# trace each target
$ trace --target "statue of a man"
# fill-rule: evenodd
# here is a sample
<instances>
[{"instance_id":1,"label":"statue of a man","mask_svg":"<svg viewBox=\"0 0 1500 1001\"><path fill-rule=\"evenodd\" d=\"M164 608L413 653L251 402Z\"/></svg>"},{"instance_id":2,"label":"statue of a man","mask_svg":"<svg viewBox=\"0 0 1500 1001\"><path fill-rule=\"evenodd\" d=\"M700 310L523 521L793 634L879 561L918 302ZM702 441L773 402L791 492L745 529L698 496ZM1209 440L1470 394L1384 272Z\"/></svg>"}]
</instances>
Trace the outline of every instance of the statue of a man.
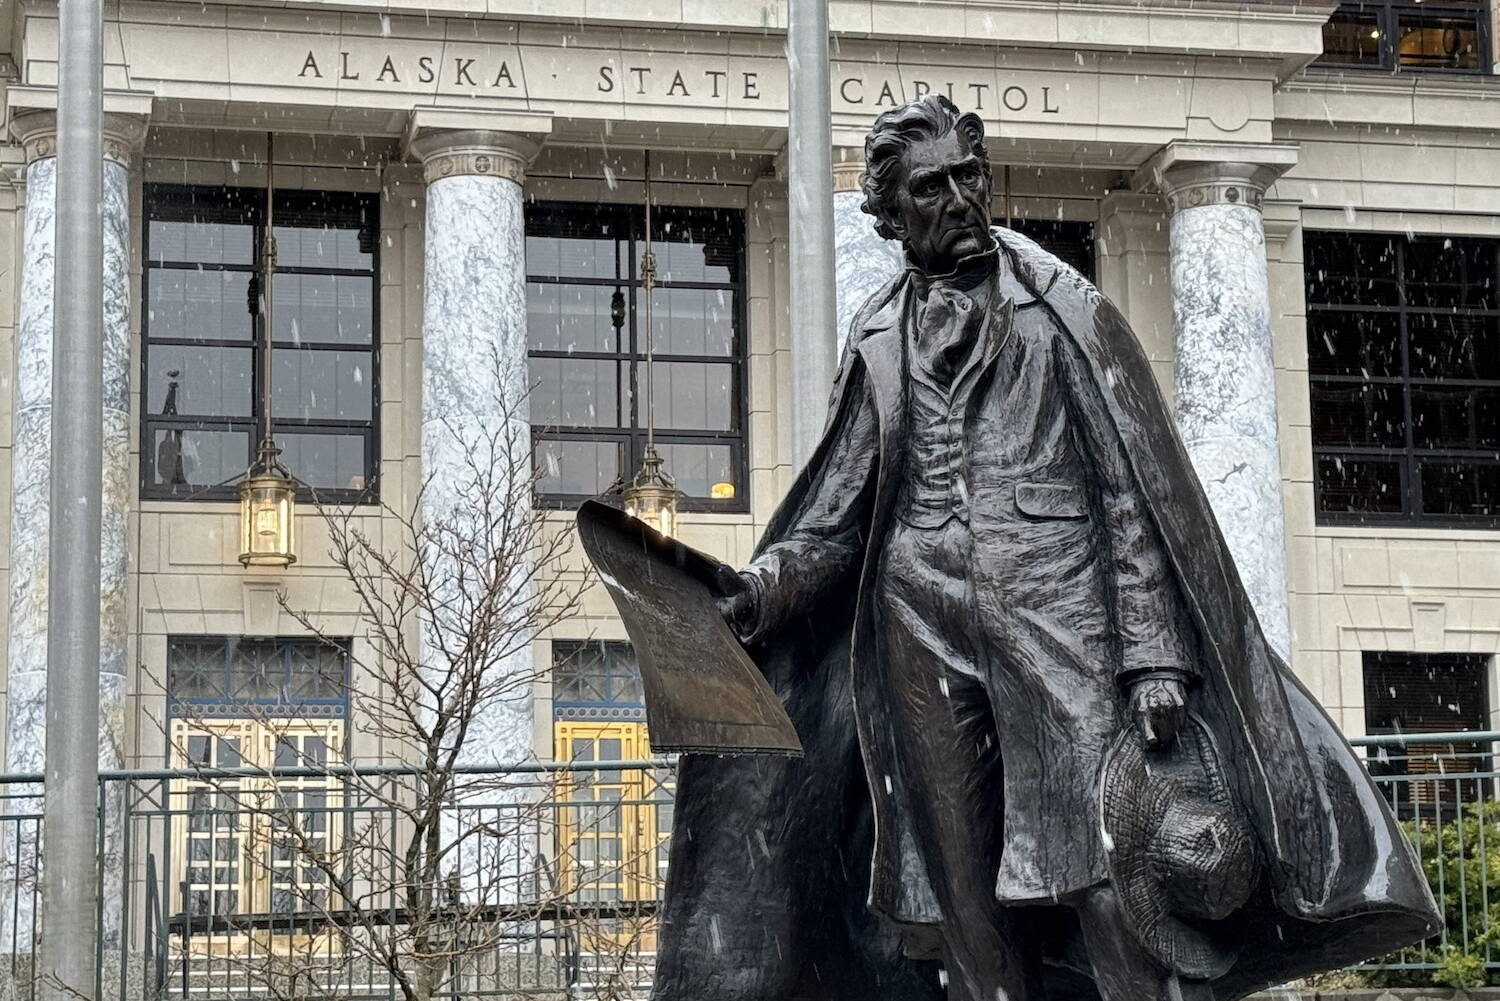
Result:
<instances>
[{"instance_id":1,"label":"statue of a man","mask_svg":"<svg viewBox=\"0 0 1500 1001\"><path fill-rule=\"evenodd\" d=\"M1419 939L1437 924L1432 897L1386 806L1329 720L1268 647L1143 354L1121 315L1080 275L1018 234L990 226L991 180L981 120L932 95L879 116L866 142L865 206L881 236L902 241L908 267L865 305L849 332L824 439L772 520L753 562L725 588L721 609L785 703L806 748L805 760L687 758L682 767L655 994L659 1001L881 1001L942 998L982 1001L1101 996L1105 1001L1219 1001Z\"/></svg>"}]
</instances>

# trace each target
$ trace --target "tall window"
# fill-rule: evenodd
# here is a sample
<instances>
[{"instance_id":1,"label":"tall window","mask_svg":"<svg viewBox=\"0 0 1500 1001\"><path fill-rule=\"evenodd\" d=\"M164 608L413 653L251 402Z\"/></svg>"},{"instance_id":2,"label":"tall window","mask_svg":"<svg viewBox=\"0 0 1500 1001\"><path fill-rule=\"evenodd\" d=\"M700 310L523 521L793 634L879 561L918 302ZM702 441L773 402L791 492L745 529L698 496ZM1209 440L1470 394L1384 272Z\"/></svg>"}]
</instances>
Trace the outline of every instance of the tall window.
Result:
<instances>
[{"instance_id":1,"label":"tall window","mask_svg":"<svg viewBox=\"0 0 1500 1001\"><path fill-rule=\"evenodd\" d=\"M538 203L527 209L527 282L532 422L535 429L539 490L544 499L567 505L598 494L637 469L644 447L646 423L645 308L639 271L645 229L642 206ZM701 509L743 511L747 500L745 441L746 406L743 277L743 213L735 210L662 207L652 213L659 281L653 301L654 411L657 448L678 485Z\"/></svg>"},{"instance_id":2,"label":"tall window","mask_svg":"<svg viewBox=\"0 0 1500 1001\"><path fill-rule=\"evenodd\" d=\"M1383 69L1388 71L1439 70L1454 72L1489 72L1489 4L1481 0L1364 0L1341 5L1323 28L1324 47L1318 64L1334 67Z\"/></svg>"},{"instance_id":3,"label":"tall window","mask_svg":"<svg viewBox=\"0 0 1500 1001\"><path fill-rule=\"evenodd\" d=\"M1305 238L1308 348L1317 509L1320 520L1332 523L1440 523L1488 527L1500 523L1500 264L1500 240L1309 232Z\"/></svg>"},{"instance_id":4,"label":"tall window","mask_svg":"<svg viewBox=\"0 0 1500 1001\"><path fill-rule=\"evenodd\" d=\"M265 227L263 190L148 185L146 199L142 496L221 498L234 496L230 481L249 466L261 427L261 375L267 339L260 316L258 274ZM272 344L274 433L291 472L328 501L372 500L377 459L377 223L375 198L358 194L278 191L275 215L278 256L274 287Z\"/></svg>"}]
</instances>

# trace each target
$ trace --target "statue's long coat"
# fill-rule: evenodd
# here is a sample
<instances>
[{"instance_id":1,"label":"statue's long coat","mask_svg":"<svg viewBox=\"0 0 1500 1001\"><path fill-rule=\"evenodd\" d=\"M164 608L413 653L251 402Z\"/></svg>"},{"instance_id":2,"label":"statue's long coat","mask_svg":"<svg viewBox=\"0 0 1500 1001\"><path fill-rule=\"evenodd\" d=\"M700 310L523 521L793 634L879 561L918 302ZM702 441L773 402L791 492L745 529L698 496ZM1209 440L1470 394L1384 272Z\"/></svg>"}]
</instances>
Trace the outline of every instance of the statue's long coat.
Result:
<instances>
[{"instance_id":1,"label":"statue's long coat","mask_svg":"<svg viewBox=\"0 0 1500 1001\"><path fill-rule=\"evenodd\" d=\"M847 588L833 588L816 607L751 651L789 711L807 752L804 759L690 757L681 767L655 990L657 1001L933 1001L943 996L931 965L904 957L900 927L873 914L904 895L900 846L874 832L893 829L881 795L871 796L856 734L851 651L871 651L870 579L899 483L893 460L901 455L904 402L900 329L865 336L868 319L905 292L905 274L872 297L853 326L833 396L827 434L767 527L761 549L782 540L798 521L845 416L869 384L881 419L873 520ZM1437 926L1436 907L1417 863L1384 801L1331 721L1269 647L1142 351L1123 317L1080 275L1018 234L998 228L995 234L1022 284L1045 302L1084 358L1155 525L1198 634L1203 661L1192 705L1214 732L1267 859L1266 879L1249 911L1246 942L1237 965L1214 986L1221 1001L1318 970L1338 967L1422 938Z\"/></svg>"}]
</instances>

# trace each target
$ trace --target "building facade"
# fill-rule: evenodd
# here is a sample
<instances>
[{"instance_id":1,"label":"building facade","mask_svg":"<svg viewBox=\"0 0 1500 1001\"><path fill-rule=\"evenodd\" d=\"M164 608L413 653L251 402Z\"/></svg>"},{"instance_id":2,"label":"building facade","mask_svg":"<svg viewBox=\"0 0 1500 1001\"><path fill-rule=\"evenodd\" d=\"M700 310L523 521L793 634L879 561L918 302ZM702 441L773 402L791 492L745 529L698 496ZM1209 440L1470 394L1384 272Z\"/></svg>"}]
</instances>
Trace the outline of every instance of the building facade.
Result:
<instances>
[{"instance_id":1,"label":"building facade","mask_svg":"<svg viewBox=\"0 0 1500 1001\"><path fill-rule=\"evenodd\" d=\"M319 513L300 506L300 561L284 571L241 567L232 481L248 466L258 434L265 352L271 351L273 424L291 470L374 539L398 539L403 516L445 503L464 450L431 448L434 427L493 428L495 395L528 395L539 504L565 523L572 507L637 467L647 428L644 175L649 157L659 285L651 296L655 440L688 498L680 536L733 564L742 564L791 477L791 373L807 343L835 333L809 329L788 311L785 12L783 0L462 0L268 4L118 0L106 12L106 519L102 761L125 766L280 760L253 732L257 714L297 720L297 755L391 762L401 751L361 731L349 696L374 650ZM833 0L832 111L840 324L900 261L859 210L860 142L879 111L936 91L986 119L998 220L1028 232L1095 280L1127 315L1156 368L1272 641L1346 731L1488 729L1500 696L1500 118L1490 5L1481 1L1361 3ZM0 148L0 559L7 770L40 770L45 683L46 483L50 373L57 7L21 1L4 24L6 145ZM532 646L534 667L555 669L474 742L479 759L628 758L647 752L639 682L608 598L598 589ZM271 228L279 251L272 330L256 323L258 253ZM317 647L297 613L348 642L343 652ZM267 132L275 134L273 220L265 203Z\"/></svg>"}]
</instances>

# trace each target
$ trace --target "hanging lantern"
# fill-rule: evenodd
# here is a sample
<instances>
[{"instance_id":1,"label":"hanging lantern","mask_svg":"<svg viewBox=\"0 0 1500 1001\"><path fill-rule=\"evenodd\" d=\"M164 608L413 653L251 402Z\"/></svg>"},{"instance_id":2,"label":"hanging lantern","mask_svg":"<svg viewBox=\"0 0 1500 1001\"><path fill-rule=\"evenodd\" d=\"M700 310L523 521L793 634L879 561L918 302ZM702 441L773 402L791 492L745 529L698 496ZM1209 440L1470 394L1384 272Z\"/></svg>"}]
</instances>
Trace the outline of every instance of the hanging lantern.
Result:
<instances>
[{"instance_id":1,"label":"hanging lantern","mask_svg":"<svg viewBox=\"0 0 1500 1001\"><path fill-rule=\"evenodd\" d=\"M279 461L279 450L273 442L263 441L255 464L240 483L241 563L246 566L269 566L286 567L296 562L295 535L295 507L296 481Z\"/></svg>"},{"instance_id":2,"label":"hanging lantern","mask_svg":"<svg viewBox=\"0 0 1500 1001\"><path fill-rule=\"evenodd\" d=\"M623 505L626 513L640 520L665 536L672 537L676 535L678 502L682 495L671 478L663 469L663 460L651 447L643 458L642 465L631 483L623 492Z\"/></svg>"},{"instance_id":3,"label":"hanging lantern","mask_svg":"<svg viewBox=\"0 0 1500 1001\"><path fill-rule=\"evenodd\" d=\"M656 262L652 246L652 205L650 183L650 154L648 150L644 155L645 219L644 248L639 267L644 294L645 314L646 441L640 469L621 493L624 511L665 536L675 536L677 528L677 509L682 493L663 468L664 463L654 446L654 328L652 308L656 283ZM611 319L617 330L622 326L626 317L624 294L617 289L611 302Z\"/></svg>"},{"instance_id":4,"label":"hanging lantern","mask_svg":"<svg viewBox=\"0 0 1500 1001\"><path fill-rule=\"evenodd\" d=\"M277 261L274 234L272 170L273 156L272 136L267 136L266 234L263 252L263 276L260 282L262 351L263 355L262 390L263 429L255 460L240 482L241 564L247 566L287 567L296 562L295 539L295 498L297 482L279 459L280 451L274 440L272 425L272 285Z\"/></svg>"}]
</instances>

